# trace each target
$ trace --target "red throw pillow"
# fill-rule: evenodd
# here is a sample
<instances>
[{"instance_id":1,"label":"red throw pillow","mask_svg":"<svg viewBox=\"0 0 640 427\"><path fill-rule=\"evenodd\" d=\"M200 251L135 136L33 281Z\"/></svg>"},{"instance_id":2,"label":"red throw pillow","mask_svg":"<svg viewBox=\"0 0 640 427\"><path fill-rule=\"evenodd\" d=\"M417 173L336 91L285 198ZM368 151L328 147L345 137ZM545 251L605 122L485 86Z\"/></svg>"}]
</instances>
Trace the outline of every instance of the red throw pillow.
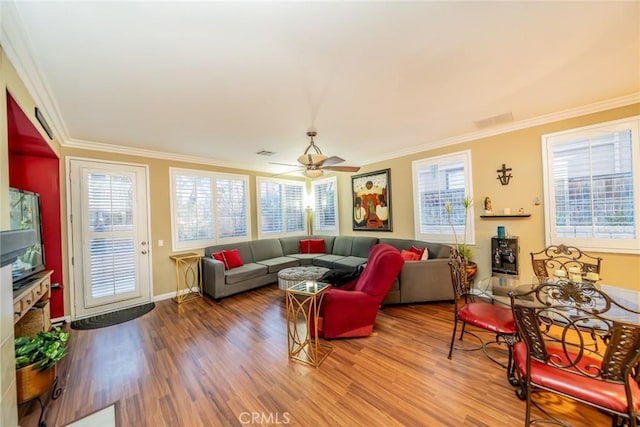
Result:
<instances>
[{"instance_id":1,"label":"red throw pillow","mask_svg":"<svg viewBox=\"0 0 640 427\"><path fill-rule=\"evenodd\" d=\"M310 243L309 246L310 248L309 253L323 253L325 252L324 245L324 239L310 239Z\"/></svg>"},{"instance_id":2,"label":"red throw pillow","mask_svg":"<svg viewBox=\"0 0 640 427\"><path fill-rule=\"evenodd\" d=\"M227 269L232 269L238 267L240 267L244 265L237 249L231 250L224 250L222 253L226 261Z\"/></svg>"},{"instance_id":3,"label":"red throw pillow","mask_svg":"<svg viewBox=\"0 0 640 427\"><path fill-rule=\"evenodd\" d=\"M305 240L300 240L300 253L302 253L306 254L310 253L311 245L311 240L309 239L303 239Z\"/></svg>"},{"instance_id":4,"label":"red throw pillow","mask_svg":"<svg viewBox=\"0 0 640 427\"><path fill-rule=\"evenodd\" d=\"M212 257L217 260L223 262L225 270L228 270L233 268L242 266L243 264L241 258L237 249L231 250L225 250L216 253L212 253Z\"/></svg>"},{"instance_id":5,"label":"red throw pillow","mask_svg":"<svg viewBox=\"0 0 640 427\"><path fill-rule=\"evenodd\" d=\"M223 263L224 265L224 269L227 270L229 269L225 258L223 254L223 252L219 252L215 253L212 253L212 258L213 258Z\"/></svg>"},{"instance_id":6,"label":"red throw pillow","mask_svg":"<svg viewBox=\"0 0 640 427\"><path fill-rule=\"evenodd\" d=\"M400 253L402 257L405 261L409 261L418 260L420 259L420 255L412 251L408 250L402 250Z\"/></svg>"},{"instance_id":7,"label":"red throw pillow","mask_svg":"<svg viewBox=\"0 0 640 427\"><path fill-rule=\"evenodd\" d=\"M304 239L300 241L300 253L308 254L311 253L325 253L324 246L324 239Z\"/></svg>"},{"instance_id":8,"label":"red throw pillow","mask_svg":"<svg viewBox=\"0 0 640 427\"><path fill-rule=\"evenodd\" d=\"M411 252L418 254L418 259L422 259L422 257L426 249L427 248L418 248L415 246L410 246L412 247L408 250Z\"/></svg>"}]
</instances>

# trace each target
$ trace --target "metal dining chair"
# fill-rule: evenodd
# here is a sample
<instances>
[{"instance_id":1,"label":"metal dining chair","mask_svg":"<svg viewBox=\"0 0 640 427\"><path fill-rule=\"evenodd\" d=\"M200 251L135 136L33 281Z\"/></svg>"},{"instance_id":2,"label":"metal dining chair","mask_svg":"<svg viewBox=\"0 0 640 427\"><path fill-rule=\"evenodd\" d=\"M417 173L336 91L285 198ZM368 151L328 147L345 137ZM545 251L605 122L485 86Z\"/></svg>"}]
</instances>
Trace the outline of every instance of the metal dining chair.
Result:
<instances>
[{"instance_id":1,"label":"metal dining chair","mask_svg":"<svg viewBox=\"0 0 640 427\"><path fill-rule=\"evenodd\" d=\"M553 276L556 270L562 271L564 276L567 276L571 268L577 268L582 274L591 273L595 273L600 274L600 270L602 258L590 255L576 247L561 244L549 246L538 252L530 252L532 265L535 276L542 278Z\"/></svg>"},{"instance_id":2,"label":"metal dining chair","mask_svg":"<svg viewBox=\"0 0 640 427\"><path fill-rule=\"evenodd\" d=\"M479 346L469 350L482 349L489 359L506 368L509 381L513 383L512 345L517 339L516 327L511 310L505 306L482 301L475 301L469 293L470 283L467 276L467 260L454 249L449 262L454 294L454 322L448 358L452 358L458 323L461 323L461 331L459 339L462 340L465 333L474 337L480 342ZM497 338L490 343L506 344L508 351L508 361L505 365L493 358L487 351L485 342L477 335L466 330L467 324L494 333Z\"/></svg>"},{"instance_id":3,"label":"metal dining chair","mask_svg":"<svg viewBox=\"0 0 640 427\"><path fill-rule=\"evenodd\" d=\"M513 354L517 384L516 393L519 398L526 401L525 426L543 421L566 425L533 399L535 392L541 390L553 393L599 409L612 415L612 426L637 426L640 413L640 388L637 383L638 365L640 358L640 328L638 312L617 303L593 284L558 281L554 283L542 283L529 292L519 294L514 292L510 294L514 317L520 339L513 347ZM536 406L544 418L532 420L532 406Z\"/></svg>"}]
</instances>

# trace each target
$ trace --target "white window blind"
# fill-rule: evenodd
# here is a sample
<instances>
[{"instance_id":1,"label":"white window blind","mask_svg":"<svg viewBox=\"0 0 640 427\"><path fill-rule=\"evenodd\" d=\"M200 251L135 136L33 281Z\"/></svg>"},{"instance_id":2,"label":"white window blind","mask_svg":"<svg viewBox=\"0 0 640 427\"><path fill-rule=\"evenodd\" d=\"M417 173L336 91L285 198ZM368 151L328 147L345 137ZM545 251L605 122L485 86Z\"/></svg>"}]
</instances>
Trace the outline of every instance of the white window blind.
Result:
<instances>
[{"instance_id":1,"label":"white window blind","mask_svg":"<svg viewBox=\"0 0 640 427\"><path fill-rule=\"evenodd\" d=\"M470 150L446 155L419 160L412 162L413 172L414 198L414 218L416 234L416 239L445 243L455 243L454 228L456 236L468 244L474 244L473 205L469 209L467 216L466 237L464 236L465 230L465 208L463 202L465 197L474 198L471 183L471 157ZM451 204L452 210L450 218L446 210L447 203Z\"/></svg>"},{"instance_id":2,"label":"white window blind","mask_svg":"<svg viewBox=\"0 0 640 427\"><path fill-rule=\"evenodd\" d=\"M263 238L267 236L274 237L301 234L305 234L305 215L304 202L305 186L304 182L281 180L257 177L258 197L258 211L259 237Z\"/></svg>"},{"instance_id":3,"label":"white window blind","mask_svg":"<svg viewBox=\"0 0 640 427\"><path fill-rule=\"evenodd\" d=\"M313 234L320 234L337 235L339 231L338 217L337 180L336 176L331 178L321 179L312 181L313 206L314 211L313 216Z\"/></svg>"},{"instance_id":4,"label":"white window blind","mask_svg":"<svg viewBox=\"0 0 640 427\"><path fill-rule=\"evenodd\" d=\"M171 201L173 246L174 250L196 249L219 243L245 240L250 239L248 177L243 175L219 174L204 171L170 168L171 182Z\"/></svg>"},{"instance_id":5,"label":"white window blind","mask_svg":"<svg viewBox=\"0 0 640 427\"><path fill-rule=\"evenodd\" d=\"M248 236L248 229L247 193L248 195L247 182L245 179L232 178L220 178L216 179L217 190L216 205L218 235L222 238L244 237Z\"/></svg>"},{"instance_id":6,"label":"white window blind","mask_svg":"<svg viewBox=\"0 0 640 427\"><path fill-rule=\"evenodd\" d=\"M88 229L86 234L89 239L89 258L90 280L89 299L95 299L125 294L136 290L136 271L134 251L135 242L132 233L134 229L133 217L134 203L132 192L133 183L131 177L126 175L99 173L89 173L86 178L87 186Z\"/></svg>"},{"instance_id":7,"label":"white window blind","mask_svg":"<svg viewBox=\"0 0 640 427\"><path fill-rule=\"evenodd\" d=\"M565 243L592 250L638 250L640 242L637 212L639 206L638 167L638 119L603 124L561 133L543 136L543 155L546 173L545 187L547 244Z\"/></svg>"}]
</instances>

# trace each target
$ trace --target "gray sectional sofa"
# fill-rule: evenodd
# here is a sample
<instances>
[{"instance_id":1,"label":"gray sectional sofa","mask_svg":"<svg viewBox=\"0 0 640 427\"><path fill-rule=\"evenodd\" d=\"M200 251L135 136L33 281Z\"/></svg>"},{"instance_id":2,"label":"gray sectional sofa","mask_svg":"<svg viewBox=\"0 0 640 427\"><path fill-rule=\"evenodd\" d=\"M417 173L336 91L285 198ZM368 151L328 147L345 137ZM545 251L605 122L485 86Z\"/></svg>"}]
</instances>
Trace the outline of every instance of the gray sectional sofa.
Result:
<instances>
[{"instance_id":1,"label":"gray sectional sofa","mask_svg":"<svg viewBox=\"0 0 640 427\"><path fill-rule=\"evenodd\" d=\"M333 236L315 235L256 240L236 243L212 246L205 248L202 266L204 293L216 300L248 290L277 282L277 272L285 268L302 265L313 265L336 269L354 269L366 263L370 249L377 243L388 243L400 250L408 250L412 245L421 248L426 248L429 253L429 260L406 261L396 281L382 304L392 304L447 300L453 300L453 294L448 263L451 246L406 239L379 238L367 236ZM223 262L213 259L212 254L219 251L237 249L244 265L225 271ZM324 253L300 254L300 240L309 239L324 239Z\"/></svg>"}]
</instances>

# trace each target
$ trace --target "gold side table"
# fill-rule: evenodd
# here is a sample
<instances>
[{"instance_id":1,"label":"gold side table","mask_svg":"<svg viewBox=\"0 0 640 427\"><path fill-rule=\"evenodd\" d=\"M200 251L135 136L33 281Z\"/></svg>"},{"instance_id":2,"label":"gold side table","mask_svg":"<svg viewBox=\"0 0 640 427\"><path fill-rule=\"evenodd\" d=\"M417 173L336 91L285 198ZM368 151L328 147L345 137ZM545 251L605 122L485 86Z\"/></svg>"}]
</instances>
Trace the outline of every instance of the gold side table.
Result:
<instances>
[{"instance_id":1,"label":"gold side table","mask_svg":"<svg viewBox=\"0 0 640 427\"><path fill-rule=\"evenodd\" d=\"M325 292L332 285L325 283L305 280L285 290L286 307L288 354L289 359L296 360L318 368L332 350L332 346L327 343L321 343L318 334L319 309ZM313 326L313 334L311 329Z\"/></svg>"},{"instance_id":2,"label":"gold side table","mask_svg":"<svg viewBox=\"0 0 640 427\"><path fill-rule=\"evenodd\" d=\"M202 273L201 266L201 260L202 256L196 253L187 253L185 254L173 255L169 257L175 261L176 271L176 297L172 299L179 304L181 304L203 296L201 282Z\"/></svg>"}]
</instances>

